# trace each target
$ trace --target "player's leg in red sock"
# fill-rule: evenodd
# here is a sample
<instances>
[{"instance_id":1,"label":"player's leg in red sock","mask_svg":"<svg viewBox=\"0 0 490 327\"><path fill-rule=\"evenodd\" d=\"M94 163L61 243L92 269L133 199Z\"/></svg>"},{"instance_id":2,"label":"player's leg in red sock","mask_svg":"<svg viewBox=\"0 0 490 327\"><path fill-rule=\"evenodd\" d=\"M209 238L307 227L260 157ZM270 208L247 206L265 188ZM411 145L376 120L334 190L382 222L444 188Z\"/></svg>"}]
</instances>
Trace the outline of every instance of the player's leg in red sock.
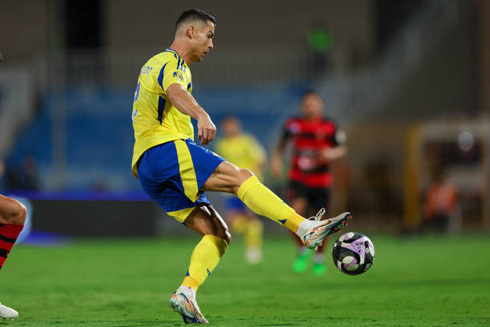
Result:
<instances>
[{"instance_id":1,"label":"player's leg in red sock","mask_svg":"<svg viewBox=\"0 0 490 327\"><path fill-rule=\"evenodd\" d=\"M23 228L27 212L25 206L16 200L0 195L0 269L2 268L18 236Z\"/></svg>"},{"instance_id":2,"label":"player's leg in red sock","mask_svg":"<svg viewBox=\"0 0 490 327\"><path fill-rule=\"evenodd\" d=\"M317 247L316 251L315 252L313 260L313 272L314 274L319 276L324 275L327 271L327 267L325 261L325 251L327 247L329 237L327 236L323 241L321 245Z\"/></svg>"},{"instance_id":3,"label":"player's leg in red sock","mask_svg":"<svg viewBox=\"0 0 490 327\"><path fill-rule=\"evenodd\" d=\"M304 247L304 245L300 238L293 232L291 231L289 231L289 233L298 247L300 249Z\"/></svg>"}]
</instances>

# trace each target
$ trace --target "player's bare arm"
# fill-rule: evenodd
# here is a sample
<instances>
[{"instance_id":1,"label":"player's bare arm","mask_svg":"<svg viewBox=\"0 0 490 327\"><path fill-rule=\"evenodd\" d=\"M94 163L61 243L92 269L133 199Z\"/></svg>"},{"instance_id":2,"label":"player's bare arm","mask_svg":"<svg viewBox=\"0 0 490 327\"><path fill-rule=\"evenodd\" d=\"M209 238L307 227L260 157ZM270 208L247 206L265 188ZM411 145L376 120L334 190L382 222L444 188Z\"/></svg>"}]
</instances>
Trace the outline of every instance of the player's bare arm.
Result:
<instances>
[{"instance_id":1,"label":"player's bare arm","mask_svg":"<svg viewBox=\"0 0 490 327\"><path fill-rule=\"evenodd\" d=\"M283 156L287 143L287 139L285 138L281 138L273 153L271 160L271 170L272 176L276 179L280 179L282 175L283 165L282 160Z\"/></svg>"},{"instance_id":2,"label":"player's bare arm","mask_svg":"<svg viewBox=\"0 0 490 327\"><path fill-rule=\"evenodd\" d=\"M322 163L326 163L334 161L339 159L343 157L347 154L347 148L344 146L337 146L339 147L329 148L325 149L320 152L319 161Z\"/></svg>"},{"instance_id":3,"label":"player's bare arm","mask_svg":"<svg viewBox=\"0 0 490 327\"><path fill-rule=\"evenodd\" d=\"M172 104L181 112L194 118L198 123L198 138L201 142L201 144L205 145L214 140L216 133L216 127L207 113L197 102L191 94L180 84L173 84L167 89L167 93Z\"/></svg>"}]
</instances>

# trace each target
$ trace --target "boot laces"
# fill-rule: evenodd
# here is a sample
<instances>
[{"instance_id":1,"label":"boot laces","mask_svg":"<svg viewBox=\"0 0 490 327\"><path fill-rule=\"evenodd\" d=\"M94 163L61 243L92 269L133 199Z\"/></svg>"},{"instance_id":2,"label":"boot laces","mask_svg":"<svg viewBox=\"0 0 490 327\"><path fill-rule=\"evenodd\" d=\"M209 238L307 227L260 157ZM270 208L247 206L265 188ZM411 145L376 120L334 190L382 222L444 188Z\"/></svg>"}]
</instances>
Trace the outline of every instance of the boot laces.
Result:
<instances>
[{"instance_id":1,"label":"boot laces","mask_svg":"<svg viewBox=\"0 0 490 327\"><path fill-rule=\"evenodd\" d=\"M325 208L321 208L316 215L316 216L308 218L308 220L314 221L316 222L320 221L326 212L326 209Z\"/></svg>"}]
</instances>

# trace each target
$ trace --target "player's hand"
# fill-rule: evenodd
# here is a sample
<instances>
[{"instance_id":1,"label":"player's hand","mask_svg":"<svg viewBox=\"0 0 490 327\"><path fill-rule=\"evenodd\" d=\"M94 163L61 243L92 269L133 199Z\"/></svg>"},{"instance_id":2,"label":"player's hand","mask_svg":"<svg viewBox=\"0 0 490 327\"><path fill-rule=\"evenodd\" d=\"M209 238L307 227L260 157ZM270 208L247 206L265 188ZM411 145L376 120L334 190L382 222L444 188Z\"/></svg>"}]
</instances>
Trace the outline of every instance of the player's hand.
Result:
<instances>
[{"instance_id":1,"label":"player's hand","mask_svg":"<svg viewBox=\"0 0 490 327\"><path fill-rule=\"evenodd\" d=\"M206 114L198 118L198 140L202 142L201 143L202 145L206 145L214 139L216 135L216 127L209 116L209 115Z\"/></svg>"},{"instance_id":2,"label":"player's hand","mask_svg":"<svg viewBox=\"0 0 490 327\"><path fill-rule=\"evenodd\" d=\"M337 146L339 147L323 149L320 153L318 159L319 164L323 164L331 162L341 158L347 154L347 148L343 146Z\"/></svg>"}]
</instances>

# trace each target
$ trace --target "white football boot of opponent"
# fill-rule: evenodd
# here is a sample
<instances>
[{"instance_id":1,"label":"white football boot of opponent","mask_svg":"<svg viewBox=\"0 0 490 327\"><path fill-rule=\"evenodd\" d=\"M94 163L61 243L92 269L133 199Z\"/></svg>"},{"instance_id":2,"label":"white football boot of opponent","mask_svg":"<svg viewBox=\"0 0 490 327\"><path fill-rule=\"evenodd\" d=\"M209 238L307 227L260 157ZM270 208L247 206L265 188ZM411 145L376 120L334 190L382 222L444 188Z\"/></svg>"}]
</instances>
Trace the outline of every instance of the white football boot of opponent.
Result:
<instances>
[{"instance_id":1,"label":"white football boot of opponent","mask_svg":"<svg viewBox=\"0 0 490 327\"><path fill-rule=\"evenodd\" d=\"M7 319L13 319L17 317L19 315L17 311L0 303L0 318Z\"/></svg>"},{"instance_id":2,"label":"white football boot of opponent","mask_svg":"<svg viewBox=\"0 0 490 327\"><path fill-rule=\"evenodd\" d=\"M321 220L326 211L323 207L314 218L312 217L304 221L300 224L296 233L301 239L307 248L314 249L318 246L321 245L326 236L339 231L344 227L348 225L352 217L349 212L345 212L333 218Z\"/></svg>"},{"instance_id":3,"label":"white football boot of opponent","mask_svg":"<svg viewBox=\"0 0 490 327\"><path fill-rule=\"evenodd\" d=\"M169 303L169 307L180 314L186 324L196 323L197 324L209 324L205 317L201 313L196 301L195 295L195 291L189 287L181 286L171 295Z\"/></svg>"}]
</instances>

